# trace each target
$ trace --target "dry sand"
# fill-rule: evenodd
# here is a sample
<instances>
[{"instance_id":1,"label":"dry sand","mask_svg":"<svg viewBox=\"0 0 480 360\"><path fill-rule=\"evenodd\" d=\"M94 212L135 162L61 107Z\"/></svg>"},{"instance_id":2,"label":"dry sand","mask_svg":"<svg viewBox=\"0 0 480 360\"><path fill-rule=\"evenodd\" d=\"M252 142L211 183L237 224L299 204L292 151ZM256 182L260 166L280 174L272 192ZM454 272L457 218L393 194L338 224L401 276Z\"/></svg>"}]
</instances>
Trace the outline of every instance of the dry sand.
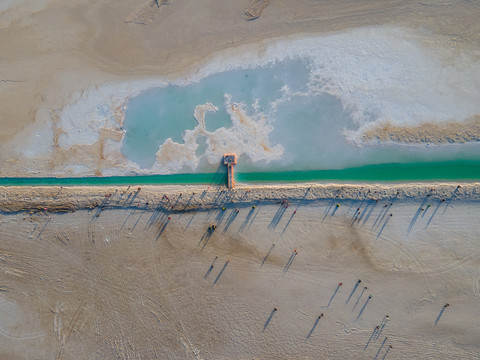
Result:
<instances>
[{"instance_id":1,"label":"dry sand","mask_svg":"<svg viewBox=\"0 0 480 360\"><path fill-rule=\"evenodd\" d=\"M1 359L151 359L354 359L476 359L480 350L480 327L476 318L480 281L480 265L477 244L479 203L477 197L478 184L438 184L422 185L412 184L406 193L389 195L396 186L362 186L358 201L351 197L361 185L345 186L341 199L325 197L338 186L260 187L241 188L229 193L222 188L192 187L169 187L143 188L129 206L136 189L121 187L100 207L72 212L40 211L4 212L0 218L1 307L0 354ZM27 189L2 189L2 205L7 193L33 203L53 201L54 197L76 197L78 204L88 202L88 189L73 188ZM142 208L155 192L164 204L147 210ZM183 198L199 206L183 211L177 202L181 190ZM99 201L109 188L93 188L91 202ZM280 200L290 195L291 199L287 208ZM212 233L206 230L212 222L218 226ZM174 211L167 211L171 203L176 204ZM230 195L240 200L232 204Z\"/></svg>"}]
</instances>

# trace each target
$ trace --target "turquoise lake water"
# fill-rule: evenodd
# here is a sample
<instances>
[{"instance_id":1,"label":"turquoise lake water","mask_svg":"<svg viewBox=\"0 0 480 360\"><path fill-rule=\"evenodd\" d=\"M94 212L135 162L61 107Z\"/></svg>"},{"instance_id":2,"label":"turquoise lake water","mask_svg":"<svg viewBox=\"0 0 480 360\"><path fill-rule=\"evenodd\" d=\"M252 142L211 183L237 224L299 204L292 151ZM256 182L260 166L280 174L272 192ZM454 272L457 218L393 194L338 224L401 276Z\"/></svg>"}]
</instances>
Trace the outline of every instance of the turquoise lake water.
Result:
<instances>
[{"instance_id":1,"label":"turquoise lake water","mask_svg":"<svg viewBox=\"0 0 480 360\"><path fill-rule=\"evenodd\" d=\"M178 144L184 144L183 137L186 131L193 131L198 125L192 114L196 106L210 102L219 109L215 112L208 112L205 117L206 128L195 138L196 146L194 154L198 161L195 167L184 163L176 173L212 173L217 169L222 153L215 153L213 143L221 141L230 152L237 152L239 179L247 173L281 173L313 171L342 170L362 167L367 172L370 165L391 164L446 163L458 162L460 167L467 166L474 175L480 155L480 145L476 143L440 146L418 145L378 144L359 147L348 142L346 134L369 122L377 120L375 113L364 114L362 121L354 120L350 111L344 107L341 100L325 91L329 80L314 78L311 63L307 60L298 59L276 62L262 67L228 71L211 75L186 85L171 85L146 91L128 101L124 125L126 131L122 151L126 158L136 163L143 169L151 169L156 159L156 153L168 137ZM232 103L241 104L245 113L256 127L253 131L241 122L234 123L228 110ZM277 151L249 153L258 133L258 139ZM376 175L367 176L362 172L363 178L374 180ZM443 174L440 178L455 178L455 174L447 175ZM414 179L416 175L410 174L406 179ZM465 174L457 178L472 178ZM329 172L341 177L340 173ZM398 165L400 170L406 165ZM424 179L430 178L423 174Z\"/></svg>"},{"instance_id":2,"label":"turquoise lake water","mask_svg":"<svg viewBox=\"0 0 480 360\"><path fill-rule=\"evenodd\" d=\"M460 161L428 163L394 164L369 165L361 167L335 170L292 171L278 172L243 173L236 173L237 181L245 183L268 182L297 182L320 181L338 181L393 182L400 181L404 182L421 181L471 181L480 180L480 160L478 161ZM210 173L134 176L63 178L0 178L0 186L78 186L95 185L166 184L226 184L226 170L221 167L217 173Z\"/></svg>"}]
</instances>

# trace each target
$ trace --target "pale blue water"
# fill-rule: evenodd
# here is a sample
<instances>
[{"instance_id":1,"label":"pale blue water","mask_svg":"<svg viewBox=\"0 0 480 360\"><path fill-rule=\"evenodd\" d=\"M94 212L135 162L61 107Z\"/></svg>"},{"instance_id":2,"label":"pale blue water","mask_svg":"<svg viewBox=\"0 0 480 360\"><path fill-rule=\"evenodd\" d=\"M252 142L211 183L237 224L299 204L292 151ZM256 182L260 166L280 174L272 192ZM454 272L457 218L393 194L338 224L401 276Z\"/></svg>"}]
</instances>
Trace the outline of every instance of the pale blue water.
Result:
<instances>
[{"instance_id":1,"label":"pale blue water","mask_svg":"<svg viewBox=\"0 0 480 360\"><path fill-rule=\"evenodd\" d=\"M360 125L353 120L350 112L344 108L340 99L321 91L321 87L312 87L311 82L311 68L310 62L299 59L279 62L260 68L237 70L218 73L186 86L172 85L147 91L129 101L124 124L126 132L122 150L125 156L145 169L151 168L155 161L155 153L168 137L181 144L185 130L193 130L197 124L193 116L195 106L211 102L219 111L207 113L205 119L207 133L212 133L221 127L232 128L232 121L226 110L226 94L231 95L231 101L245 104L247 115L264 114L271 129L268 139L271 146L279 144L285 149L280 160L254 160L242 154L242 148L233 144L230 151L240 153L237 170L244 172L292 171L342 169L375 164L410 163L473 160L480 159L480 144L437 146L425 146L379 145L358 147L348 143L344 134L345 130L357 130ZM195 153L200 159L200 165L193 169L184 166L181 171L199 173L215 171L219 163L210 164L202 157L208 147L207 137L199 136L196 141L199 146ZM366 120L375 121L375 114L365 114ZM290 96L284 96L283 86L288 86Z\"/></svg>"}]
</instances>

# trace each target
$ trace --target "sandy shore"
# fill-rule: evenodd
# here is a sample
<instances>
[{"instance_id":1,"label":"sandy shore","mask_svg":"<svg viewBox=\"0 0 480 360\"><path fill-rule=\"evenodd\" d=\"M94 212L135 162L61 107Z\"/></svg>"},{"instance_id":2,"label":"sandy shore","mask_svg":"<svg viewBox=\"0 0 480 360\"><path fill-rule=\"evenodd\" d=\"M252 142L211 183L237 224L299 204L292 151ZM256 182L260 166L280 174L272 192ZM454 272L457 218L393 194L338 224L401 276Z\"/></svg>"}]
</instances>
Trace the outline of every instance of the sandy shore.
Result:
<instances>
[{"instance_id":1,"label":"sandy shore","mask_svg":"<svg viewBox=\"0 0 480 360\"><path fill-rule=\"evenodd\" d=\"M480 183L422 183L400 184L329 184L307 183L305 184L258 185L239 185L230 191L223 186L193 185L185 186L181 185L143 186L133 185L128 187L122 186L100 186L78 187L74 186L62 187L55 186L43 187L0 187L0 210L6 213L25 211L43 211L51 212L96 209L100 212L104 209L129 208L174 212L181 211L218 209L231 204L244 207L258 202L277 203L285 200L301 202L312 202L329 199L374 201L416 199L431 199L432 201L469 200L480 200Z\"/></svg>"},{"instance_id":2,"label":"sandy shore","mask_svg":"<svg viewBox=\"0 0 480 360\"><path fill-rule=\"evenodd\" d=\"M203 187L142 187L136 198L131 199L136 189L114 188L19 188L1 189L1 202L4 212L0 216L1 315L0 352L2 359L36 358L77 359L79 353L84 358L121 359L293 359L413 359L475 359L479 353L480 327L475 317L480 289L480 266L477 239L480 229L478 221L478 184L462 184L456 193L457 184L435 184L432 195L429 187L414 184L406 186L317 185L294 187L285 186L240 188L233 192ZM164 206L148 208L145 201L160 201L165 193ZM41 204L50 207L48 211L18 211L36 209ZM181 210L194 193L192 204L192 209ZM212 233L207 228L212 222L218 226ZM285 198L289 199L289 207L277 200ZM167 202L175 204L169 212ZM403 190L397 197L395 189Z\"/></svg>"}]
</instances>

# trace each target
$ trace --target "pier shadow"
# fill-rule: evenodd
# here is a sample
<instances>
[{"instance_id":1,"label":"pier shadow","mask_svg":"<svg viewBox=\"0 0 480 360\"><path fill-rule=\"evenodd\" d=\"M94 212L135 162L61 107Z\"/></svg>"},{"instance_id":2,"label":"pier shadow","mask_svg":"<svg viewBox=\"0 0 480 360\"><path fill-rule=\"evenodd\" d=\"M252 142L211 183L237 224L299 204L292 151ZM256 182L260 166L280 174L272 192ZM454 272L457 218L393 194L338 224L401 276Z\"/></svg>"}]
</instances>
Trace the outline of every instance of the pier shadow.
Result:
<instances>
[{"instance_id":1,"label":"pier shadow","mask_svg":"<svg viewBox=\"0 0 480 360\"><path fill-rule=\"evenodd\" d=\"M229 260L227 260L220 271L215 280L213 284L216 285L219 280L229 263Z\"/></svg>"},{"instance_id":2,"label":"pier shadow","mask_svg":"<svg viewBox=\"0 0 480 360\"><path fill-rule=\"evenodd\" d=\"M361 282L361 280L358 280L355 284L348 298L347 299L345 304L347 305L353 295Z\"/></svg>"},{"instance_id":3,"label":"pier shadow","mask_svg":"<svg viewBox=\"0 0 480 360\"><path fill-rule=\"evenodd\" d=\"M310 338L314 331L319 321L323 316L323 313L319 315L316 320L312 328L307 336L307 339Z\"/></svg>"},{"instance_id":4,"label":"pier shadow","mask_svg":"<svg viewBox=\"0 0 480 360\"><path fill-rule=\"evenodd\" d=\"M263 259L260 266L263 266L267 259L267 258L270 254L274 248L275 246L275 244L272 244L268 252Z\"/></svg>"},{"instance_id":5,"label":"pier shadow","mask_svg":"<svg viewBox=\"0 0 480 360\"><path fill-rule=\"evenodd\" d=\"M339 283L336 288L331 297L327 305L327 307L329 307L337 293L339 289L342 285L342 283Z\"/></svg>"},{"instance_id":6,"label":"pier shadow","mask_svg":"<svg viewBox=\"0 0 480 360\"><path fill-rule=\"evenodd\" d=\"M371 299L372 297L372 295L370 295L367 299L359 313L355 321L358 321L359 319L362 315L367 305Z\"/></svg>"},{"instance_id":7,"label":"pier shadow","mask_svg":"<svg viewBox=\"0 0 480 360\"><path fill-rule=\"evenodd\" d=\"M277 311L277 308L274 308L270 314L267 320L264 325L262 332L264 332L268 326L272 319L274 315Z\"/></svg>"}]
</instances>

